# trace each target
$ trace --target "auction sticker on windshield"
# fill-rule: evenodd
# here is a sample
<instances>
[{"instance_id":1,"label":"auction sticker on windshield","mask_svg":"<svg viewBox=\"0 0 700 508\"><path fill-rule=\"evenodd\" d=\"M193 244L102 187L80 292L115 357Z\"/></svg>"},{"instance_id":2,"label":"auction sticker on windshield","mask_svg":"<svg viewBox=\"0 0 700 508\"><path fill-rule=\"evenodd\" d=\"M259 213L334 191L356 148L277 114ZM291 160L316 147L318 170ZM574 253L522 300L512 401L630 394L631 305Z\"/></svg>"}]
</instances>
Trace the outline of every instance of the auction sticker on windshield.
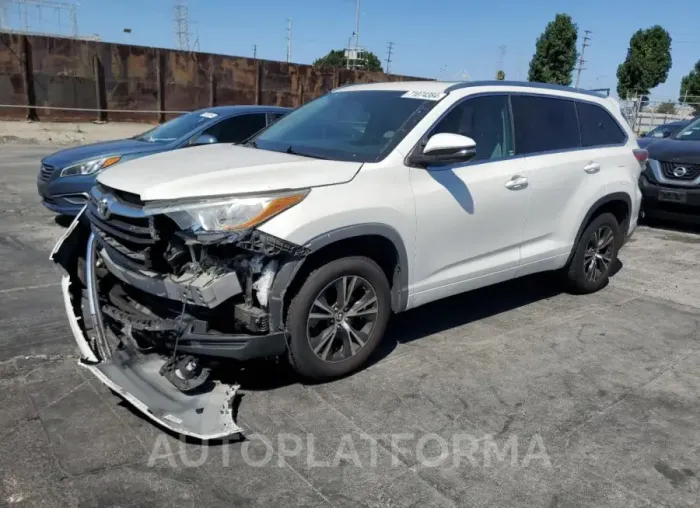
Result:
<instances>
[{"instance_id":1,"label":"auction sticker on windshield","mask_svg":"<svg viewBox=\"0 0 700 508\"><path fill-rule=\"evenodd\" d=\"M200 117L211 119L215 118L219 115L217 113L209 112L205 112L200 114Z\"/></svg>"},{"instance_id":2,"label":"auction sticker on windshield","mask_svg":"<svg viewBox=\"0 0 700 508\"><path fill-rule=\"evenodd\" d=\"M420 99L425 100L438 101L443 98L446 94L442 92L417 91L416 91L409 91L400 97L405 98Z\"/></svg>"}]
</instances>

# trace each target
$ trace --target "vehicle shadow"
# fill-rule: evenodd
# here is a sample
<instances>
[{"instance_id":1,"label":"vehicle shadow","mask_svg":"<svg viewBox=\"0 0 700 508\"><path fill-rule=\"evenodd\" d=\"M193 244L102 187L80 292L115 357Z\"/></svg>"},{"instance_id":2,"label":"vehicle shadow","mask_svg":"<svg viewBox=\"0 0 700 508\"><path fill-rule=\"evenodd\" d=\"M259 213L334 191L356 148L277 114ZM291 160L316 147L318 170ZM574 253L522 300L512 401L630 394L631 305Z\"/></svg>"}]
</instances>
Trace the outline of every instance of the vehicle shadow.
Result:
<instances>
[{"instance_id":1,"label":"vehicle shadow","mask_svg":"<svg viewBox=\"0 0 700 508\"><path fill-rule=\"evenodd\" d=\"M72 223L74 219L75 218L70 216L64 215L56 215L54 218L54 222L58 225L64 228L65 228L69 227Z\"/></svg>"},{"instance_id":2,"label":"vehicle shadow","mask_svg":"<svg viewBox=\"0 0 700 508\"><path fill-rule=\"evenodd\" d=\"M679 233L688 233L700 235L700 224L696 224L680 222L663 221L656 219L651 220L646 219L640 223L641 226L645 226L653 229Z\"/></svg>"},{"instance_id":3,"label":"vehicle shadow","mask_svg":"<svg viewBox=\"0 0 700 508\"><path fill-rule=\"evenodd\" d=\"M556 296L562 292L561 285L551 273L532 275L458 295L428 304L409 311L392 316L385 336L362 370L375 364L390 356L399 344L406 344L455 327L461 326L534 303L538 301ZM222 371L216 376L224 382L239 382L242 390L259 391L271 390L297 383L312 384L322 384L302 379L293 371L286 361L259 360L237 364L222 364ZM613 269L613 275L621 269L622 264L618 263Z\"/></svg>"},{"instance_id":4,"label":"vehicle shadow","mask_svg":"<svg viewBox=\"0 0 700 508\"><path fill-rule=\"evenodd\" d=\"M458 295L422 306L394 316L389 325L385 338L369 361L367 366L377 363L389 356L398 345L409 343L440 332L484 319L534 303L538 301L556 296L562 293L562 286L551 273L533 275L505 282Z\"/></svg>"}]
</instances>

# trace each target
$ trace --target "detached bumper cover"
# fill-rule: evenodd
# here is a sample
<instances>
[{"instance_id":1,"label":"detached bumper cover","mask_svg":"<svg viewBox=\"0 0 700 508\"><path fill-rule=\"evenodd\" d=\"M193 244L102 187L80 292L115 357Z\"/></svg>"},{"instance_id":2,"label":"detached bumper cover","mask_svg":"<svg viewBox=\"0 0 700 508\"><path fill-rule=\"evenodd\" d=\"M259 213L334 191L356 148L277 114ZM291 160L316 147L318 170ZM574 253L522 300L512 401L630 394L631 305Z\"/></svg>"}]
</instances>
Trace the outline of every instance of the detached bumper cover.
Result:
<instances>
[{"instance_id":1,"label":"detached bumper cover","mask_svg":"<svg viewBox=\"0 0 700 508\"><path fill-rule=\"evenodd\" d=\"M81 301L75 301L80 293L72 290L72 285L82 285L75 275L65 275L62 280L62 289L69 325L81 353L80 365L88 370L107 386L154 422L174 432L203 440L219 439L241 433L243 429L234 422L232 411L232 404L238 387L214 382L205 384L205 388L193 394L184 394L159 373L166 359L159 355L130 354L127 350L115 349L108 360L101 361L81 325L81 318L76 310L80 308ZM51 259L68 269L72 266L65 261L75 258L75 247L79 244L80 229L78 217L51 253Z\"/></svg>"}]
</instances>

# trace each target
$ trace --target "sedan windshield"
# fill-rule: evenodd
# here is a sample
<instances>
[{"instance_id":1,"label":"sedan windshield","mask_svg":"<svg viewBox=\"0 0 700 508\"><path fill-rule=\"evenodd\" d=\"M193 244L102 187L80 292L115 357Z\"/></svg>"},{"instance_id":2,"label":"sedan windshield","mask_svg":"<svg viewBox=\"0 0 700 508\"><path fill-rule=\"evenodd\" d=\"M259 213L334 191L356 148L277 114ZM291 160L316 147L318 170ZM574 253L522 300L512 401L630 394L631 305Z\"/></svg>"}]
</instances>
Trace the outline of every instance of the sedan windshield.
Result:
<instances>
[{"instance_id":1,"label":"sedan windshield","mask_svg":"<svg viewBox=\"0 0 700 508\"><path fill-rule=\"evenodd\" d=\"M160 143L165 143L177 140L190 133L194 129L212 122L220 115L210 111L196 111L190 113L184 114L152 129L134 138L141 141Z\"/></svg>"},{"instance_id":2,"label":"sedan windshield","mask_svg":"<svg viewBox=\"0 0 700 508\"><path fill-rule=\"evenodd\" d=\"M676 133L675 139L682 140L700 141L700 117L692 122L677 134Z\"/></svg>"},{"instance_id":3,"label":"sedan windshield","mask_svg":"<svg viewBox=\"0 0 700 508\"><path fill-rule=\"evenodd\" d=\"M374 162L381 160L401 141L410 130L437 102L420 98L412 98L419 94L409 94L404 91L368 91L341 91L327 94L294 111L259 134L248 144L262 149L285 152L310 157L343 161Z\"/></svg>"}]
</instances>

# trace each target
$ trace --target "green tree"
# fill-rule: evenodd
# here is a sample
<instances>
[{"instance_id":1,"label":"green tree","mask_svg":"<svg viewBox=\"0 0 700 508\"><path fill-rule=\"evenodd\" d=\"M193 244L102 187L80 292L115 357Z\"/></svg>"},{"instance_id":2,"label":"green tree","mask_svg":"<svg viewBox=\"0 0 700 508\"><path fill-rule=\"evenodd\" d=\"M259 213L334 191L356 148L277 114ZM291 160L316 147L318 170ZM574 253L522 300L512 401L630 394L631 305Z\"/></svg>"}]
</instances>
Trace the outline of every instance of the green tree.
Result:
<instances>
[{"instance_id":1,"label":"green tree","mask_svg":"<svg viewBox=\"0 0 700 508\"><path fill-rule=\"evenodd\" d=\"M693 69L689 73L689 74L683 77L681 82L679 102L690 105L692 106L696 115L700 115L700 60L698 60Z\"/></svg>"},{"instance_id":2,"label":"green tree","mask_svg":"<svg viewBox=\"0 0 700 508\"><path fill-rule=\"evenodd\" d=\"M656 111L661 114L668 114L675 115L676 113L676 107L674 103L669 101L661 104L657 107Z\"/></svg>"},{"instance_id":3,"label":"green tree","mask_svg":"<svg viewBox=\"0 0 700 508\"><path fill-rule=\"evenodd\" d=\"M618 82L617 87L618 96L622 99L627 99L643 95L648 95L651 89L666 81L672 63L671 52L671 38L668 32L658 24L653 27L635 32L631 38L630 43L625 61L618 66L617 73Z\"/></svg>"},{"instance_id":4,"label":"green tree","mask_svg":"<svg viewBox=\"0 0 700 508\"><path fill-rule=\"evenodd\" d=\"M547 25L544 31L537 40L535 53L530 63L528 81L547 83L552 83L569 86L572 81L572 74L576 61L577 54L576 46L578 31L570 16L566 14L557 14L554 20Z\"/></svg>"},{"instance_id":5,"label":"green tree","mask_svg":"<svg viewBox=\"0 0 700 508\"><path fill-rule=\"evenodd\" d=\"M345 68L347 65L347 61L344 54L344 50L331 50L328 54L323 57L319 58L313 62L313 67L330 67ZM380 72L384 72L379 58L373 53L365 50L365 70Z\"/></svg>"},{"instance_id":6,"label":"green tree","mask_svg":"<svg viewBox=\"0 0 700 508\"><path fill-rule=\"evenodd\" d=\"M496 74L496 80L501 80L501 81L505 80L505 74L503 70L498 70Z\"/></svg>"}]
</instances>

